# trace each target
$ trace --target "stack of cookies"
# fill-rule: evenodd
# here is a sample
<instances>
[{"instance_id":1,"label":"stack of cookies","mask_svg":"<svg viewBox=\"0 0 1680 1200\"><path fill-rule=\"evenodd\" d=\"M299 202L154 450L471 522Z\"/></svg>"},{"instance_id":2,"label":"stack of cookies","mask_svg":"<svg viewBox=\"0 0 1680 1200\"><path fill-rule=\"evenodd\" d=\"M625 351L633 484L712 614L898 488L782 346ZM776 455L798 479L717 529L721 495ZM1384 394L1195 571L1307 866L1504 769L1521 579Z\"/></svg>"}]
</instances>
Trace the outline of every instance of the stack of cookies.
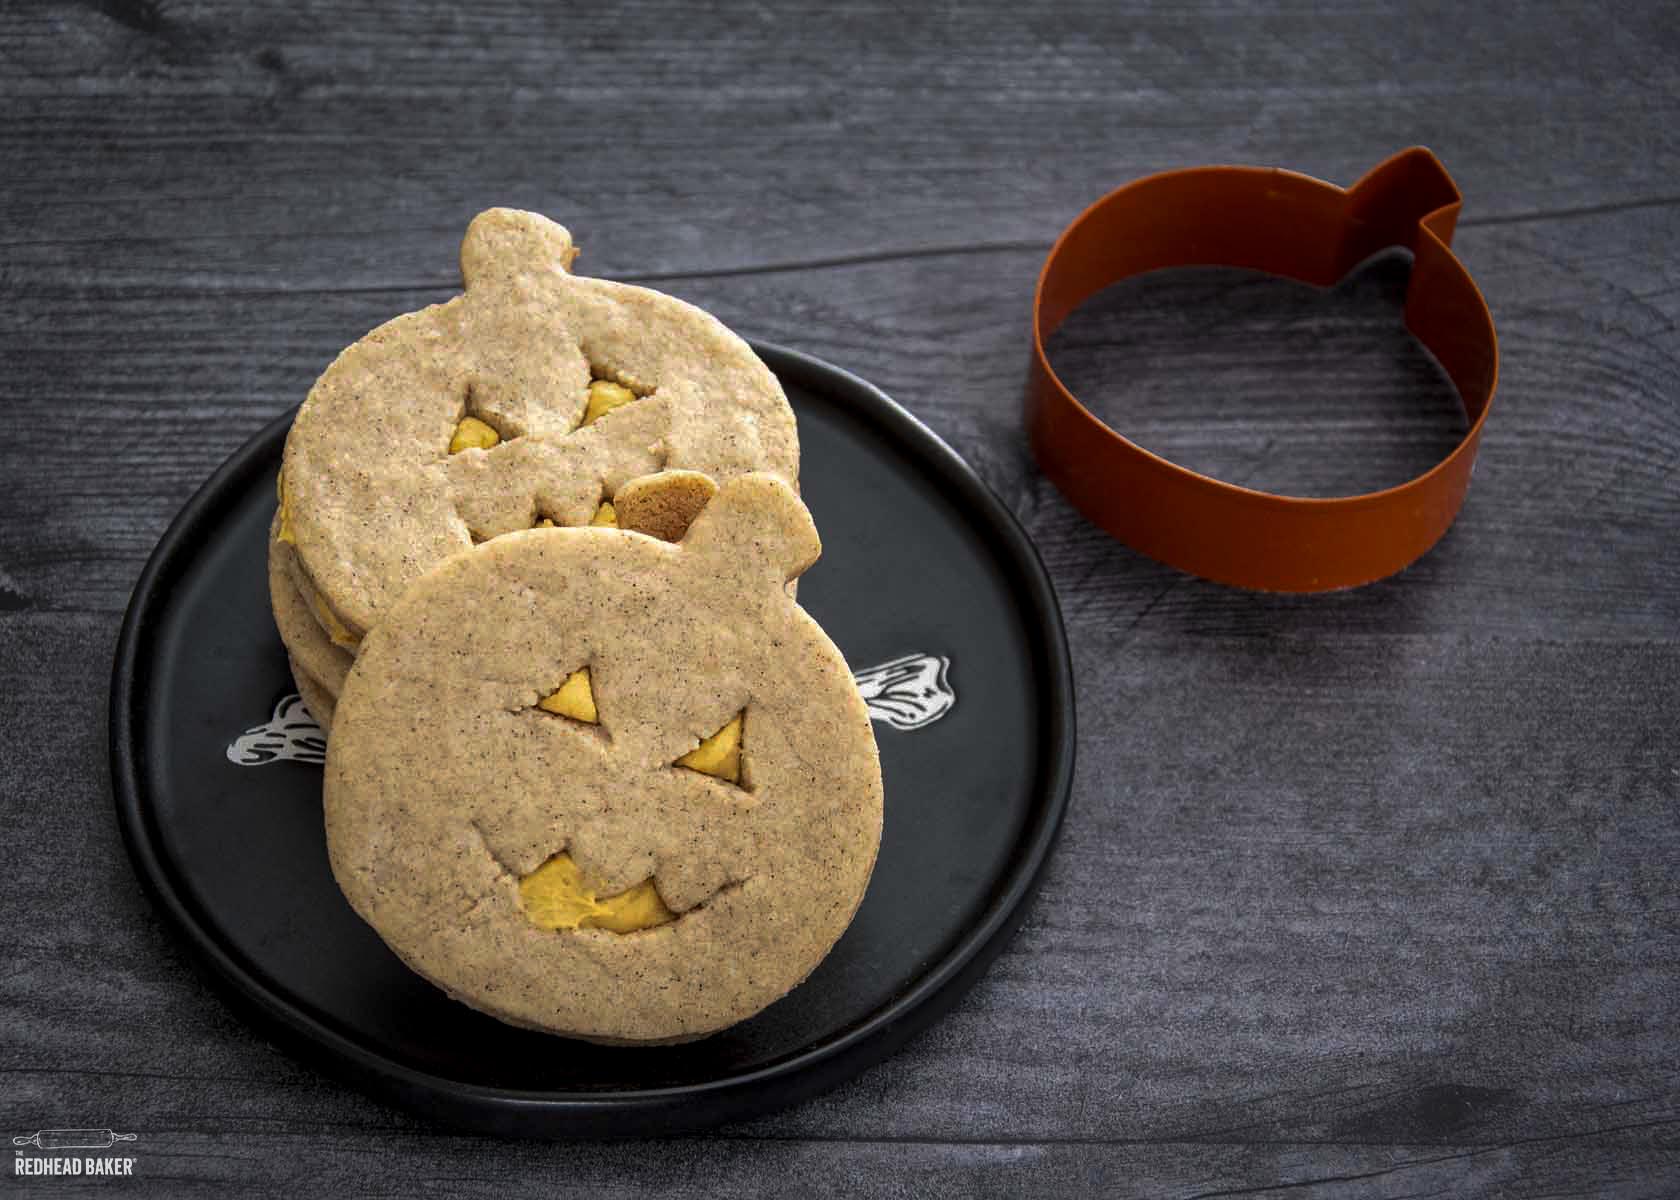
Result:
<instances>
[{"instance_id":1,"label":"stack of cookies","mask_svg":"<svg viewBox=\"0 0 1680 1200\"><path fill-rule=\"evenodd\" d=\"M776 379L745 343L708 314L664 294L569 273L575 250L565 229L535 214L496 209L473 220L462 247L464 295L384 324L341 354L310 391L287 440L268 562L274 613L300 693L330 736L323 802L333 871L351 905L411 967L462 1001L514 1024L605 1042L644 1043L698 1038L753 1015L801 981L832 947L857 909L879 848L883 787L868 713L839 651L795 601L791 583L821 552L811 517L797 497L798 443L793 415Z\"/></svg>"}]
</instances>

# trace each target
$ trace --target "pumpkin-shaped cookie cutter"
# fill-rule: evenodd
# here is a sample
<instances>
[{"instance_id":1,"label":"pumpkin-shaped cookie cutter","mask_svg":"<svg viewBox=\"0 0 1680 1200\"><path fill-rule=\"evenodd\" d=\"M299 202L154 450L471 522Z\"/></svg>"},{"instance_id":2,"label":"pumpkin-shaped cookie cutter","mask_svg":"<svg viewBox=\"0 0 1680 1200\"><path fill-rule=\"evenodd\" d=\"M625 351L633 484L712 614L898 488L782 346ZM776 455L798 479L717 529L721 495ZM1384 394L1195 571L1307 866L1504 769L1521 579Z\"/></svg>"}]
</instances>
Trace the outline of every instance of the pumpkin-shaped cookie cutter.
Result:
<instances>
[{"instance_id":1,"label":"pumpkin-shaped cookie cutter","mask_svg":"<svg viewBox=\"0 0 1680 1200\"><path fill-rule=\"evenodd\" d=\"M1498 341L1486 302L1450 245L1463 198L1433 153L1415 146L1388 158L1347 189L1288 170L1229 166L1196 167L1150 175L1115 190L1086 209L1055 242L1041 270L1034 301L1026 420L1033 450L1044 472L1082 513L1116 538L1158 561L1218 582L1271 592L1316 592L1355 586L1389 576L1415 561L1444 535L1462 505L1497 381ZM1163 268L1210 265L1246 268L1327 288L1377 252L1397 245L1412 251L1413 262L1404 311L1405 326L1436 358L1459 391L1469 427L1455 449L1427 472L1388 490L1331 498L1291 497L1233 485L1187 469L1137 445L1093 415L1058 378L1045 352L1048 339L1078 305L1113 282Z\"/></svg>"}]
</instances>

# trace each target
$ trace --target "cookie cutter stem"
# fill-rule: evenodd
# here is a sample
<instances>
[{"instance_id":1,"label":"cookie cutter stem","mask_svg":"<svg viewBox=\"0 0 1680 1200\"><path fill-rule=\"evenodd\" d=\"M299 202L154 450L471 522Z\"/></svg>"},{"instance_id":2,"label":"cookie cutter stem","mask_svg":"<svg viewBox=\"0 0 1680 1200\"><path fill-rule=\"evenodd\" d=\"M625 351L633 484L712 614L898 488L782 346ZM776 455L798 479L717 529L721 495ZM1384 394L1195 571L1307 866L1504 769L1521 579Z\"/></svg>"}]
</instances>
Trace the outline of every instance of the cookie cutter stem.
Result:
<instances>
[{"instance_id":1,"label":"cookie cutter stem","mask_svg":"<svg viewBox=\"0 0 1680 1200\"><path fill-rule=\"evenodd\" d=\"M1045 261L1035 292L1027 407L1030 442L1043 470L1083 514L1118 539L1159 561L1221 583L1268 591L1315 592L1361 585L1397 572L1425 553L1448 529L1462 505L1497 381L1497 339L1491 315L1469 273L1449 248L1463 199L1444 167L1426 147L1412 147L1379 164L1348 189L1283 169L1213 166L1170 171L1135 180L1090 205L1060 236ZM1241 487L1187 469L1138 446L1090 413L1058 378L1044 349L1050 336L1078 305L1109 284L1153 270L1201 264L1246 268L1327 288L1376 252L1401 245L1414 255L1403 318L1407 327L1437 359L1459 391L1468 422L1467 433L1442 462L1412 480L1382 491L1332 498L1292 497Z\"/></svg>"}]
</instances>

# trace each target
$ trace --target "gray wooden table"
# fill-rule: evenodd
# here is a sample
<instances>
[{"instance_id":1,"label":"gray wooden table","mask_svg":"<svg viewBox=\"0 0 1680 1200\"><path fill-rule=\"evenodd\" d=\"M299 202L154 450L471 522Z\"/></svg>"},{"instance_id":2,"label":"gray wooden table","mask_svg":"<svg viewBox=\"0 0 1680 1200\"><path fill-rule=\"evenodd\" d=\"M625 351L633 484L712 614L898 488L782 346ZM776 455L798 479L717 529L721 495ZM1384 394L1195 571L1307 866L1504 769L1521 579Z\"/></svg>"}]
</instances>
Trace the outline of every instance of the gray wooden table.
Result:
<instances>
[{"instance_id":1,"label":"gray wooden table","mask_svg":"<svg viewBox=\"0 0 1680 1200\"><path fill-rule=\"evenodd\" d=\"M0 2L0 786L9 844L0 878L0 1129L109 1125L140 1131L135 1181L13 1180L62 1194L629 1195L1662 1196L1680 1195L1680 486L1680 34L1662 6L1273 4L766 4L714 10L647 0L610 12L508 3L241 4ZM1024 520L1056 580L1074 652L1080 714L1079 772L1065 839L1018 938L958 1010L885 1064L805 1107L715 1134L660 1144L524 1145L450 1135L324 1078L253 1035L192 973L128 870L110 811L103 712L115 631L144 557L191 490L256 428L298 400L338 348L390 315L449 295L463 225L491 203L541 209L573 228L587 273L651 283L708 307L743 333L820 354L879 383L957 447ZM1463 519L1435 551L1398 579L1329 598L1265 598L1208 585L1145 561L1087 526L1032 469L1018 417L1030 288L1048 241L1086 202L1140 173L1216 160L1287 165L1343 183L1413 142L1435 148L1468 195L1457 247L1485 290L1503 338L1503 381ZM1405 264L1384 261L1329 295L1221 272L1184 273L1118 288L1080 314L1055 353L1094 404L1146 444L1243 483L1321 495L1393 482L1432 460L1457 431L1452 395L1396 325Z\"/></svg>"}]
</instances>

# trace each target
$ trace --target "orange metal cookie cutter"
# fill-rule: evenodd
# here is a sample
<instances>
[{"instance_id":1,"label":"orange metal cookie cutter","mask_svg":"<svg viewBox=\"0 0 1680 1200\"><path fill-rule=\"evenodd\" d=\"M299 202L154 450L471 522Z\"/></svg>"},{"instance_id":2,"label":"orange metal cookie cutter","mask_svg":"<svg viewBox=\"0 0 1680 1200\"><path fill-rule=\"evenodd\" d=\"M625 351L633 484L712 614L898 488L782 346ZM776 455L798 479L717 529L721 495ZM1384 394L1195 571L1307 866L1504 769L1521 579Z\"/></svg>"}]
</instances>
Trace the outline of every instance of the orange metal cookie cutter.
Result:
<instances>
[{"instance_id":1,"label":"orange metal cookie cutter","mask_svg":"<svg viewBox=\"0 0 1680 1200\"><path fill-rule=\"evenodd\" d=\"M1293 171L1212 165L1146 176L1107 195L1085 210L1058 239L1043 265L1035 296L1027 411L1032 449L1046 474L1087 518L1130 546L1164 563L1221 583L1278 592L1315 592L1361 585L1400 571L1433 546L1459 513L1496 384L1498 352L1493 320L1469 273L1449 249L1462 197L1437 157L1418 146L1385 160L1347 190ZM1324 499L1288 497L1237 486L1183 468L1137 445L1095 417L1060 381L1047 359L1045 343L1075 307L1110 283L1149 271L1197 264L1249 268L1327 288L1380 249L1405 246L1414 256L1404 313L1406 326L1443 366L1460 394L1470 425L1460 444L1431 470L1399 486L1368 494Z\"/></svg>"}]
</instances>

